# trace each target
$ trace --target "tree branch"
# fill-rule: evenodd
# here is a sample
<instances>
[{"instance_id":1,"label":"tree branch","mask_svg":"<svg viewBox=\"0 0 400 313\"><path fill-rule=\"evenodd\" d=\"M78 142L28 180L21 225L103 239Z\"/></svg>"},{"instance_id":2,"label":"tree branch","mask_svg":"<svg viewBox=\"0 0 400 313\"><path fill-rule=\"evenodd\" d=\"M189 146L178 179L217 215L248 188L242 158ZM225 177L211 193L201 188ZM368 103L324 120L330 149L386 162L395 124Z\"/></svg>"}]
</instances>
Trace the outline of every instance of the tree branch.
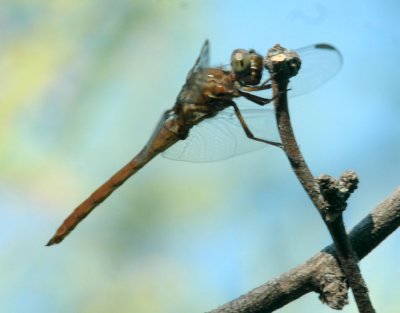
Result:
<instances>
[{"instance_id":1,"label":"tree branch","mask_svg":"<svg viewBox=\"0 0 400 313\"><path fill-rule=\"evenodd\" d=\"M370 300L367 288L358 265L358 261L345 230L342 214L347 205L346 201L349 196L357 187L358 179L353 172L345 173L338 181L326 175L318 180L314 178L306 163L298 146L292 129L288 106L287 95L287 88L289 80L292 76L295 76L300 68L301 62L297 53L277 45L269 51L264 63L272 76L272 87L274 98L274 103L278 129L281 137L284 150L296 175L303 187L318 210L332 238L337 252L337 256L348 283L352 290L360 313L374 313L375 311Z\"/></svg>"},{"instance_id":2,"label":"tree branch","mask_svg":"<svg viewBox=\"0 0 400 313\"><path fill-rule=\"evenodd\" d=\"M208 313L268 313L278 309L298 298L312 291L319 293L321 301L334 309L342 309L347 302L347 288L344 276L338 262L335 247L332 243L303 264L267 283L258 287L246 294ZM400 226L400 188L397 188L391 195L355 226L349 235L350 242L357 256L361 260Z\"/></svg>"}]
</instances>

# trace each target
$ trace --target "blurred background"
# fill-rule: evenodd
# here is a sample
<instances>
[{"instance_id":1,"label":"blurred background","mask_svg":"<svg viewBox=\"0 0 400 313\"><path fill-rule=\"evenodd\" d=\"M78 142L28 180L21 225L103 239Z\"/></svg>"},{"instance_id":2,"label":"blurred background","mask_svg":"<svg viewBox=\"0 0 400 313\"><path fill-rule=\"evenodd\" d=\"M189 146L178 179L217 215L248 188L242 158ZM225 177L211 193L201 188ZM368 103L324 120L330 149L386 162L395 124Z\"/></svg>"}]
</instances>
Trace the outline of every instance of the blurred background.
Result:
<instances>
[{"instance_id":1,"label":"blurred background","mask_svg":"<svg viewBox=\"0 0 400 313\"><path fill-rule=\"evenodd\" d=\"M254 48L263 54L277 42L292 49L319 42L328 42L339 48L344 58L343 68L331 81L316 90L290 102L295 130L304 155L315 175L326 173L337 177L346 169L356 170L361 180L345 214L347 227L351 228L399 185L400 90L398 86L400 35L400 6L398 1L275 1L191 1L185 0L109 1L48 1L0 0L0 19L0 312L153 312L205 312L235 298L303 262L331 241L317 213L294 176L284 155L272 147L221 162L203 164L173 161L158 157L125 184L87 218L60 246L44 246L67 215L96 188L133 157L146 142L163 111L171 107L206 38L211 41L211 64L228 64L231 51L236 48ZM360 263L378 312L398 312L400 302L396 286L400 280L398 231ZM312 293L283 308L279 312L331 312ZM357 312L352 297L344 312Z\"/></svg>"}]
</instances>

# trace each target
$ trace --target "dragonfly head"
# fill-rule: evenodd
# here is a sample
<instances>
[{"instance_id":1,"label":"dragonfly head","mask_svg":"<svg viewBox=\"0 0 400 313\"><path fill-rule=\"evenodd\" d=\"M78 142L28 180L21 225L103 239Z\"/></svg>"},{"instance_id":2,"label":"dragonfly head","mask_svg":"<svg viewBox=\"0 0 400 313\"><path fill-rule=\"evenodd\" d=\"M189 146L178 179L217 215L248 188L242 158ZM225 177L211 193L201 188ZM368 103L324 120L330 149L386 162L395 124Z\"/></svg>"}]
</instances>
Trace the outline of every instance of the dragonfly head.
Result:
<instances>
[{"instance_id":1,"label":"dragonfly head","mask_svg":"<svg viewBox=\"0 0 400 313\"><path fill-rule=\"evenodd\" d=\"M232 52L231 58L231 66L234 73L237 81L244 85L258 85L262 77L263 67L263 57L253 50L237 49Z\"/></svg>"}]
</instances>

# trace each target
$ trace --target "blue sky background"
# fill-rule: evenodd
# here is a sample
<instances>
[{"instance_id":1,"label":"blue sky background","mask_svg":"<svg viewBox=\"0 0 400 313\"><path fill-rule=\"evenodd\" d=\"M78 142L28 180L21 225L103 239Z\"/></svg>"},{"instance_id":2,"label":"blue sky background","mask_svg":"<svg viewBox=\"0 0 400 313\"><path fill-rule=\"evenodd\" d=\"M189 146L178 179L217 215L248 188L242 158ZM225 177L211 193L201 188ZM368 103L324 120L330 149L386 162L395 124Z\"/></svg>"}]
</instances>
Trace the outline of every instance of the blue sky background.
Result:
<instances>
[{"instance_id":1,"label":"blue sky background","mask_svg":"<svg viewBox=\"0 0 400 313\"><path fill-rule=\"evenodd\" d=\"M343 68L330 82L311 93L293 99L290 104L295 131L304 154L314 174L326 173L337 177L346 169L356 170L360 178L359 188L351 198L344 218L349 229L399 185L400 90L398 85L400 36L400 6L397 1L278 1L66 1L3 1L0 10L0 205L0 312L21 312L204 312L230 300L298 265L331 241L317 213L294 176L283 154L271 147L221 162L201 164L180 162L157 158L124 185L85 220L61 245L49 248L44 245L64 218L101 183L134 156L145 143L163 111L171 107L205 39L211 41L211 64L226 64L234 48L254 48L264 54L276 42L293 49L317 42L328 42L339 48L344 58ZM360 264L377 311L396 312L400 304L396 287L399 280L399 235L397 231ZM312 293L283 308L279 312L331 312ZM343 312L357 312L352 299Z\"/></svg>"}]
</instances>

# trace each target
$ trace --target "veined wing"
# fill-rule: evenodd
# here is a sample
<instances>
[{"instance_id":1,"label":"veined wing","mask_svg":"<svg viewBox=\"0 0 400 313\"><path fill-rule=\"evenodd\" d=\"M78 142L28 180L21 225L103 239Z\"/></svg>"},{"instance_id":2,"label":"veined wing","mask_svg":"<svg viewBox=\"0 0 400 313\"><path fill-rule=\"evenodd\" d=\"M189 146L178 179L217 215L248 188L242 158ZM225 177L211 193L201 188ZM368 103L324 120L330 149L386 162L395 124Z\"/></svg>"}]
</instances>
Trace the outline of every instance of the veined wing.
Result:
<instances>
[{"instance_id":1,"label":"veined wing","mask_svg":"<svg viewBox=\"0 0 400 313\"><path fill-rule=\"evenodd\" d=\"M207 40L206 39L201 49L200 54L197 59L194 65L191 69L187 75L187 80L190 76L191 77L192 74L200 69L208 68L209 66L209 41Z\"/></svg>"},{"instance_id":2,"label":"veined wing","mask_svg":"<svg viewBox=\"0 0 400 313\"><path fill-rule=\"evenodd\" d=\"M236 116L232 108L227 108L215 117L203 121L199 124L194 126L190 131L189 137L176 143L162 154L165 158L184 161L197 162L213 162L223 160L238 155L258 150L266 146L267 144L251 140L247 137ZM260 109L246 109L241 112L254 135L258 137L267 137L264 139L279 141L279 137L274 116L274 111L270 108L265 107Z\"/></svg>"},{"instance_id":3,"label":"veined wing","mask_svg":"<svg viewBox=\"0 0 400 313\"><path fill-rule=\"evenodd\" d=\"M185 140L178 142L163 153L164 158L194 162L210 162L223 160L234 156L254 151L262 148L267 145L247 138L237 118L232 109L228 108L213 118L205 120L191 129L189 137ZM315 90L337 74L342 65L342 56L336 48L328 44L314 44L296 50L300 56L302 63L299 74L291 79L289 97L299 96ZM279 141L273 110L268 107L249 109L250 102L244 110L241 106L241 111L244 118L254 135L268 140ZM204 60L208 60L208 42L206 41L198 59L190 74L206 65Z\"/></svg>"},{"instance_id":4,"label":"veined wing","mask_svg":"<svg viewBox=\"0 0 400 313\"><path fill-rule=\"evenodd\" d=\"M312 91L316 89L335 76L342 66L343 60L341 53L336 48L329 44L320 43L307 46L296 50L300 57L302 62L300 70L297 76L291 78L289 86L292 89L288 92L290 97L302 95Z\"/></svg>"}]
</instances>

